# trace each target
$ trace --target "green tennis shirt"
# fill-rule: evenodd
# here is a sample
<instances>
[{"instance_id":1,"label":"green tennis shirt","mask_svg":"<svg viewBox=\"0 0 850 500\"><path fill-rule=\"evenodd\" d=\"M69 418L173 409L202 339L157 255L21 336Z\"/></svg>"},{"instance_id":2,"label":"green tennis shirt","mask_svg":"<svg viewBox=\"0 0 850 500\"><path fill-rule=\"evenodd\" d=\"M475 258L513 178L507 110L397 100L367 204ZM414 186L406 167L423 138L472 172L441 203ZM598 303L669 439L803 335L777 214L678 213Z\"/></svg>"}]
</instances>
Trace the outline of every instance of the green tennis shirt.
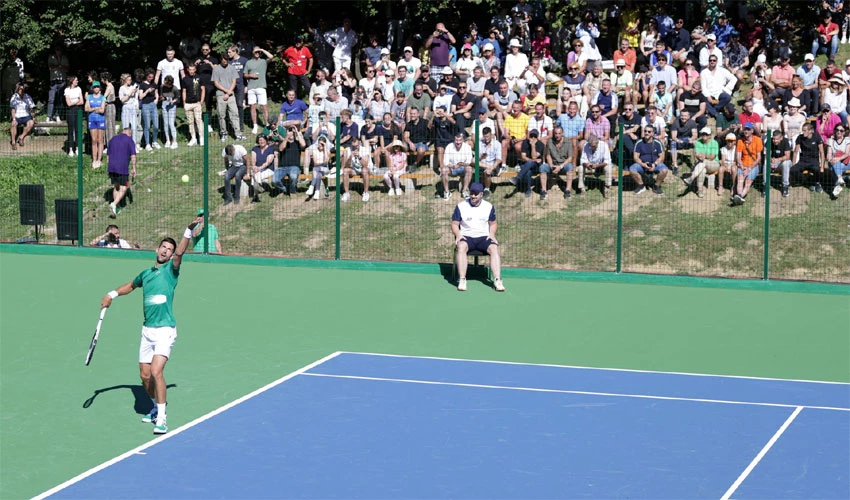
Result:
<instances>
[{"instance_id":1,"label":"green tennis shirt","mask_svg":"<svg viewBox=\"0 0 850 500\"><path fill-rule=\"evenodd\" d=\"M133 281L133 285L137 288L142 288L143 295L144 327L176 327L176 322L172 311L174 292L177 285L179 272L170 261L162 266L148 268L141 272Z\"/></svg>"}]
</instances>

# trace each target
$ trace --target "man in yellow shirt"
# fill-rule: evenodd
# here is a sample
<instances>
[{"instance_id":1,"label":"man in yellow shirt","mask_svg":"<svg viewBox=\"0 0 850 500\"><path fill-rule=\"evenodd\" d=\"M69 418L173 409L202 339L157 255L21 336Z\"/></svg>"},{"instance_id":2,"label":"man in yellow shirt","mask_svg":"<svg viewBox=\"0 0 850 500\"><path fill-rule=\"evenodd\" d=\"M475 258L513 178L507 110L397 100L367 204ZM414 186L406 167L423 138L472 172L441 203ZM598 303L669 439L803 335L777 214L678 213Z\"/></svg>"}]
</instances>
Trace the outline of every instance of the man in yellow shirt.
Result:
<instances>
[{"instance_id":1,"label":"man in yellow shirt","mask_svg":"<svg viewBox=\"0 0 850 500\"><path fill-rule=\"evenodd\" d=\"M514 101L511 106L511 113L499 124L502 131L502 157L506 162L509 151L513 151L518 154L520 153L520 147L522 142L527 136L527 129L529 120L529 116L522 112L522 104L518 101Z\"/></svg>"}]
</instances>

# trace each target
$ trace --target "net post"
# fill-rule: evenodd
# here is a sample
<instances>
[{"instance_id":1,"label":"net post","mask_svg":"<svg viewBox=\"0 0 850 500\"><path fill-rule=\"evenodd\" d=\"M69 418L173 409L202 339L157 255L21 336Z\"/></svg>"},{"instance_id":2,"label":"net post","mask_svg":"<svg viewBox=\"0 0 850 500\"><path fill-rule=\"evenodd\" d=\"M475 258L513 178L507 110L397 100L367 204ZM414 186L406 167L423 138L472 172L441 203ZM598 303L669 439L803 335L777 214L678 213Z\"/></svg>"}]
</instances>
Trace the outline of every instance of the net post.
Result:
<instances>
[{"instance_id":1,"label":"net post","mask_svg":"<svg viewBox=\"0 0 850 500\"><path fill-rule=\"evenodd\" d=\"M617 231L616 254L616 273L619 274L622 272L622 253L623 209L623 169L625 168L624 161L624 124L620 121L619 126L618 157L619 166L618 173L617 217ZM580 166L575 167L580 169Z\"/></svg>"},{"instance_id":2,"label":"net post","mask_svg":"<svg viewBox=\"0 0 850 500\"><path fill-rule=\"evenodd\" d=\"M340 217L341 209L340 182L341 168L341 148L340 144L341 130L341 121L338 115L335 122L335 149L336 153L335 158L335 175L336 177L335 184L335 253L334 260L340 260L341 256L340 243L341 231L340 233L341 223Z\"/></svg>"}]
</instances>

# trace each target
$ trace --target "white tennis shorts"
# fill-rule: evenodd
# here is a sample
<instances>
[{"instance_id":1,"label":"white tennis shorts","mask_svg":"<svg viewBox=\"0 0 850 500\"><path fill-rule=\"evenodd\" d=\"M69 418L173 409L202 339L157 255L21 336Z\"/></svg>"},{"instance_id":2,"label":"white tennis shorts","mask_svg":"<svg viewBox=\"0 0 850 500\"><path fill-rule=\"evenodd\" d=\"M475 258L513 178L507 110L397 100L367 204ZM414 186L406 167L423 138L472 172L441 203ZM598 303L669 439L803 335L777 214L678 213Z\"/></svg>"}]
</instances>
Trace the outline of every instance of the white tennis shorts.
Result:
<instances>
[{"instance_id":1,"label":"white tennis shorts","mask_svg":"<svg viewBox=\"0 0 850 500\"><path fill-rule=\"evenodd\" d=\"M267 94L266 89L262 88L258 88L256 89L247 89L247 96L248 104L251 105L259 104L260 105L267 105Z\"/></svg>"},{"instance_id":2,"label":"white tennis shorts","mask_svg":"<svg viewBox=\"0 0 850 500\"><path fill-rule=\"evenodd\" d=\"M154 355L160 355L169 358L173 346L177 337L177 332L175 327L146 327L142 326L141 339L139 351L139 363L151 363Z\"/></svg>"}]
</instances>

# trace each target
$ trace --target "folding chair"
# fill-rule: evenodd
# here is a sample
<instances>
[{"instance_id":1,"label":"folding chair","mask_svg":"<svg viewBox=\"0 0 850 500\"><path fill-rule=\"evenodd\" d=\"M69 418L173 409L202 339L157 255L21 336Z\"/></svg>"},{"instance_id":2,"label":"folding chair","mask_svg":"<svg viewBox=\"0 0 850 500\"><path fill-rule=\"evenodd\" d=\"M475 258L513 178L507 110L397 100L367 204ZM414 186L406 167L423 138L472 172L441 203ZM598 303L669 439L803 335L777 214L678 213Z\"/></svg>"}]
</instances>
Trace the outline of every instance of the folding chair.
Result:
<instances>
[{"instance_id":1,"label":"folding chair","mask_svg":"<svg viewBox=\"0 0 850 500\"><path fill-rule=\"evenodd\" d=\"M491 269L489 265L489 254L486 253L479 250L470 250L467 254L468 257L473 257L473 267L479 267L479 257L488 257L488 264L486 267L488 280L491 279ZM458 277L457 268L457 250L455 245L452 245L451 248L453 264L452 273L452 277L453 281L457 281Z\"/></svg>"}]
</instances>

